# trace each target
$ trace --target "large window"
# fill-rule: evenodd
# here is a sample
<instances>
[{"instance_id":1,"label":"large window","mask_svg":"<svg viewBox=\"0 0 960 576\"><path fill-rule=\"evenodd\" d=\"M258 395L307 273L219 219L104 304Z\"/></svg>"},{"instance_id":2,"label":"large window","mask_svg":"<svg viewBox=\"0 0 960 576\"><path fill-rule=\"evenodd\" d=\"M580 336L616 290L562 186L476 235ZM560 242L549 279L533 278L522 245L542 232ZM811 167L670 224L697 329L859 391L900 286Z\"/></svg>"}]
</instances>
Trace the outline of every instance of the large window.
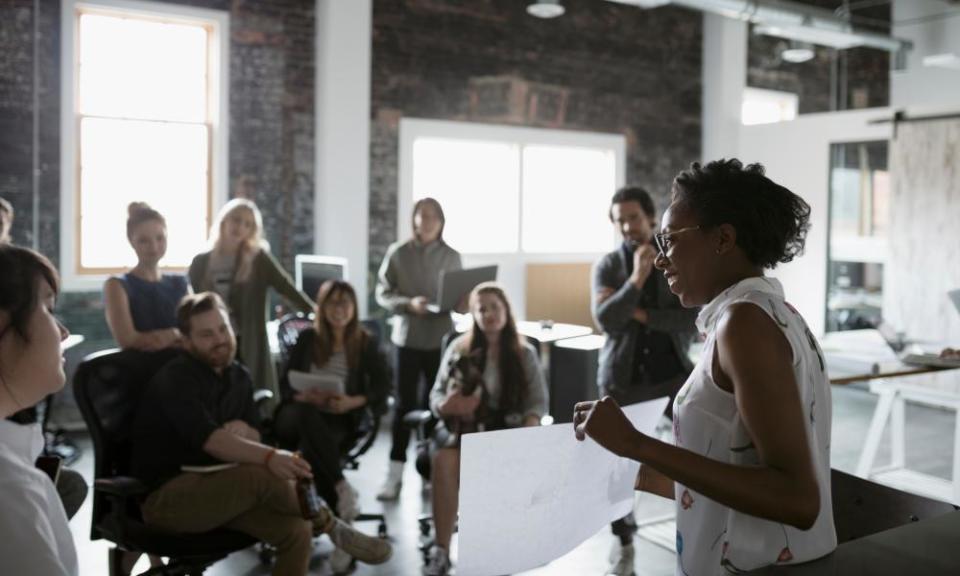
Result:
<instances>
[{"instance_id":1,"label":"large window","mask_svg":"<svg viewBox=\"0 0 960 576\"><path fill-rule=\"evenodd\" d=\"M206 241L212 212L224 194L225 120L224 65L226 54L226 15L219 12L153 3L106 0L94 2L64 2L64 105L64 161L62 249L67 286L80 287L134 264L135 256L125 239L126 206L133 201L146 201L166 216L168 227L168 251L163 263L168 268L185 268Z\"/></svg>"},{"instance_id":2,"label":"large window","mask_svg":"<svg viewBox=\"0 0 960 576\"><path fill-rule=\"evenodd\" d=\"M773 123L792 120L796 118L798 111L798 95L794 93L771 90L752 88L743 89L741 112L741 120L743 125L753 125Z\"/></svg>"},{"instance_id":3,"label":"large window","mask_svg":"<svg viewBox=\"0 0 960 576\"><path fill-rule=\"evenodd\" d=\"M828 292L826 316L826 331L837 331L875 327L882 322L883 270L888 255L889 211L891 193L888 166L888 143L884 141L872 142L831 144L831 151L828 274Z\"/></svg>"},{"instance_id":4,"label":"large window","mask_svg":"<svg viewBox=\"0 0 960 576\"><path fill-rule=\"evenodd\" d=\"M409 212L416 199L433 196L443 205L447 220L445 239L464 254L596 254L609 250L614 243L614 230L605 216L612 193L623 181L624 140L622 136L405 119L401 122L401 196L399 217L401 238L410 234Z\"/></svg>"}]
</instances>

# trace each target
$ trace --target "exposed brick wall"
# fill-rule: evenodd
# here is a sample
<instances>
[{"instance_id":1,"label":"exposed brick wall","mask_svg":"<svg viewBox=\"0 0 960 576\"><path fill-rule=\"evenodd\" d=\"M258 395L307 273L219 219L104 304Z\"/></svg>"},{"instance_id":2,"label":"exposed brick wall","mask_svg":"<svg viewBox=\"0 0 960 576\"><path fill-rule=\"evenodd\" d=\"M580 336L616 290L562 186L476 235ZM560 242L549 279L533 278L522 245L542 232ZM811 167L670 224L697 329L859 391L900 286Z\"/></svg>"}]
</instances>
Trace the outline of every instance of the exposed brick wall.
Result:
<instances>
[{"instance_id":1,"label":"exposed brick wall","mask_svg":"<svg viewBox=\"0 0 960 576\"><path fill-rule=\"evenodd\" d=\"M839 50L823 47L815 47L815 59L804 63L793 63L782 61L778 54L790 43L783 39L751 33L748 42L748 69L747 86L791 92L799 96L799 114L885 106L889 104L889 84L890 54L881 50L862 48ZM864 18L873 26L868 28L855 21L862 29L889 34L890 5L879 5L855 12L855 16ZM804 3L833 10L842 4L839 0L800 0Z\"/></svg>"},{"instance_id":2,"label":"exposed brick wall","mask_svg":"<svg viewBox=\"0 0 960 576\"><path fill-rule=\"evenodd\" d=\"M265 232L274 252L291 271L294 254L313 250L315 0L166 0L175 3L229 11L230 15L230 105L229 194L247 196L257 201L264 215ZM13 202L17 213L13 236L15 242L32 246L33 194L32 190L33 54L33 0L7 0L0 5L0 194ZM59 262L60 158L60 2L44 0L39 15L40 230L38 247L55 262ZM103 317L100 293L72 294L60 306L70 329L96 340L109 337Z\"/></svg>"},{"instance_id":3,"label":"exposed brick wall","mask_svg":"<svg viewBox=\"0 0 960 576\"><path fill-rule=\"evenodd\" d=\"M542 20L525 14L526 2L513 0L376 0L373 15L370 207L370 274L375 273L389 243L396 240L398 123L401 116L531 126L625 134L627 141L627 181L648 187L664 203L673 175L699 157L701 140L701 13L669 7L647 10L596 0L564 0L567 14L554 20Z\"/></svg>"}]
</instances>

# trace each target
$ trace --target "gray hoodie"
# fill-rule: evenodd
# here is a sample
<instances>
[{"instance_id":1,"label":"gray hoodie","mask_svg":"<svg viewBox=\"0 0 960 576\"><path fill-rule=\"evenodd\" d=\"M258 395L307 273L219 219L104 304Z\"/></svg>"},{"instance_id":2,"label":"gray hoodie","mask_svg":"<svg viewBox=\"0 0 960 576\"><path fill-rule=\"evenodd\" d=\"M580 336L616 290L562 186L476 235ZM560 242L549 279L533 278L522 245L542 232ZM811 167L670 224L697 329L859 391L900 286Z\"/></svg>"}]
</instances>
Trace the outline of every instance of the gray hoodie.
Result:
<instances>
[{"instance_id":1,"label":"gray hoodie","mask_svg":"<svg viewBox=\"0 0 960 576\"><path fill-rule=\"evenodd\" d=\"M460 270L462 266L460 254L440 239L425 246L415 239L392 244L388 249L379 271L376 289L376 299L379 305L394 315L391 341L397 346L421 350L439 350L443 336L454 327L449 312L436 314L416 315L410 311L410 302L414 297L423 296L433 303L438 299L439 274L445 270Z\"/></svg>"}]
</instances>

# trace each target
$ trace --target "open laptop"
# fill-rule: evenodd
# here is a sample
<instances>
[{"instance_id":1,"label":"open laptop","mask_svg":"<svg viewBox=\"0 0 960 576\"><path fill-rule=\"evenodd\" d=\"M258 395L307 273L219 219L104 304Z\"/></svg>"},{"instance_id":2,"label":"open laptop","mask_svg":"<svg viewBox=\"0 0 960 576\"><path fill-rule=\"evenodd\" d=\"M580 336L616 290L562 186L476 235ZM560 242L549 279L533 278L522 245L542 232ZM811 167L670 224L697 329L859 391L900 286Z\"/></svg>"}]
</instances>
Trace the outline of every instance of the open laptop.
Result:
<instances>
[{"instance_id":1,"label":"open laptop","mask_svg":"<svg viewBox=\"0 0 960 576\"><path fill-rule=\"evenodd\" d=\"M484 282L496 280L498 267L495 265L455 270L446 270L441 272L439 279L437 301L428 305L427 310L433 313L442 313L454 310L464 297L468 294L478 285Z\"/></svg>"},{"instance_id":2,"label":"open laptop","mask_svg":"<svg viewBox=\"0 0 960 576\"><path fill-rule=\"evenodd\" d=\"M881 322L877 329L890 347L904 364L916 366L924 366L942 368L960 368L960 358L943 358L937 353L913 353L907 350L907 344L890 324ZM947 294L956 310L960 313L960 289L948 291Z\"/></svg>"}]
</instances>

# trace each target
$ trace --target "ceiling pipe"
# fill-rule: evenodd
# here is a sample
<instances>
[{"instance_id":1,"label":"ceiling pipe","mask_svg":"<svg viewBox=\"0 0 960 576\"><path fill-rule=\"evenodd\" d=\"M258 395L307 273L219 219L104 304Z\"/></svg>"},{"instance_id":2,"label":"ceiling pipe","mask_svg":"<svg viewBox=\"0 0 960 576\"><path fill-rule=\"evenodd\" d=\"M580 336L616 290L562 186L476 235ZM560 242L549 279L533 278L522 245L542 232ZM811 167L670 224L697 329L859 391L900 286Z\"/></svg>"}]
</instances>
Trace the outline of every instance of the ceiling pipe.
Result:
<instances>
[{"instance_id":1,"label":"ceiling pipe","mask_svg":"<svg viewBox=\"0 0 960 576\"><path fill-rule=\"evenodd\" d=\"M759 33L841 49L856 47L869 47L896 53L901 53L912 46L909 41L878 33L855 30L850 23L834 14L831 10L784 0L608 0L614 2L646 8L653 8L669 4L694 9L748 22L758 25Z\"/></svg>"}]
</instances>

